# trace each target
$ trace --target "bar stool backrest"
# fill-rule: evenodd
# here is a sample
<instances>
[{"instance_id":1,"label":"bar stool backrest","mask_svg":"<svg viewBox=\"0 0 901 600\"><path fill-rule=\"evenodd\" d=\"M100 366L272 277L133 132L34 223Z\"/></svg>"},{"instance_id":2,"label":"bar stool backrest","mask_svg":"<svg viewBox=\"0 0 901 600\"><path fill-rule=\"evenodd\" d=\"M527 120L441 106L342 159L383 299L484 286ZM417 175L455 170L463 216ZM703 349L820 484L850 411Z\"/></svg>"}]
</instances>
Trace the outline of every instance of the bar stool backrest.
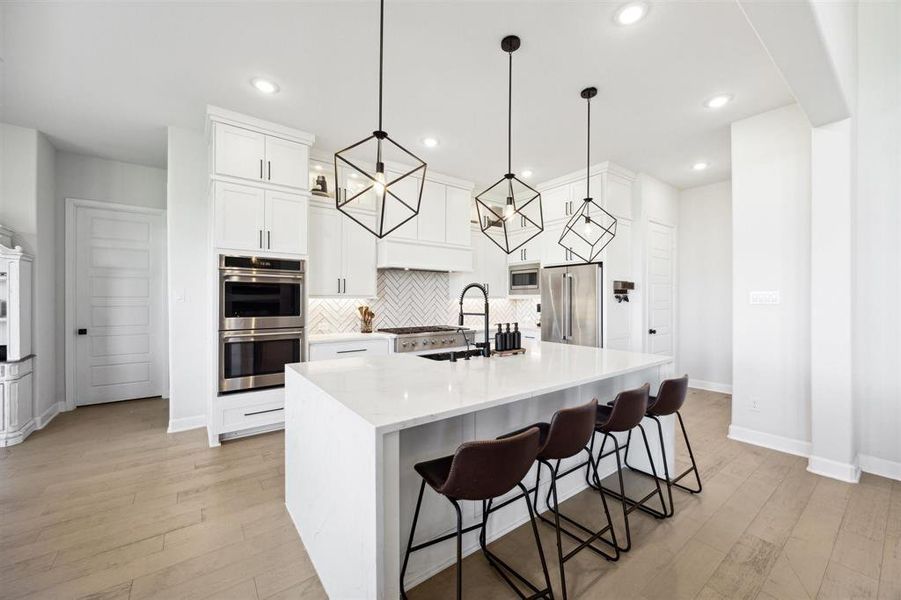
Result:
<instances>
[{"instance_id":1,"label":"bar stool backrest","mask_svg":"<svg viewBox=\"0 0 901 600\"><path fill-rule=\"evenodd\" d=\"M620 392L615 398L610 416L601 427L605 432L621 432L628 431L637 426L643 418L647 410L649 395L649 383L637 388Z\"/></svg>"},{"instance_id":2,"label":"bar stool backrest","mask_svg":"<svg viewBox=\"0 0 901 600\"><path fill-rule=\"evenodd\" d=\"M538 428L534 427L512 437L495 440L473 441L460 445L455 452L448 477L443 486L436 491L450 498L462 500L486 500L503 495L515 487L525 477L535 460L538 452L540 433Z\"/></svg>"},{"instance_id":3,"label":"bar stool backrest","mask_svg":"<svg viewBox=\"0 0 901 600\"><path fill-rule=\"evenodd\" d=\"M544 446L539 453L539 458L554 460L568 458L577 454L587 446L594 432L597 410L597 398L583 405L559 410L553 416Z\"/></svg>"},{"instance_id":4,"label":"bar stool backrest","mask_svg":"<svg viewBox=\"0 0 901 600\"><path fill-rule=\"evenodd\" d=\"M651 404L648 410L648 415L660 416L664 416L672 414L679 410L683 405L687 395L688 375L684 375L680 378L676 378L664 380L661 384L655 402Z\"/></svg>"}]
</instances>

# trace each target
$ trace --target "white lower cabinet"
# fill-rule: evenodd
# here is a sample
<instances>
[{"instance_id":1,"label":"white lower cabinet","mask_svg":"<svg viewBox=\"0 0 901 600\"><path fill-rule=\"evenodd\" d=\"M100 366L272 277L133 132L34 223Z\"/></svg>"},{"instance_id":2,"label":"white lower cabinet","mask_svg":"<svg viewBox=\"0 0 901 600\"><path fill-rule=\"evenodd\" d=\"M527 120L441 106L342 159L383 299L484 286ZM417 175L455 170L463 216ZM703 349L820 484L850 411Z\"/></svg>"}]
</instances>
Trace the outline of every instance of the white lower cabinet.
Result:
<instances>
[{"instance_id":1,"label":"white lower cabinet","mask_svg":"<svg viewBox=\"0 0 901 600\"><path fill-rule=\"evenodd\" d=\"M0 447L17 444L23 441L35 428L35 418L33 406L33 359L29 358L18 362L0 364Z\"/></svg>"},{"instance_id":2,"label":"white lower cabinet","mask_svg":"<svg viewBox=\"0 0 901 600\"><path fill-rule=\"evenodd\" d=\"M331 342L310 343L310 361L325 360L366 356L383 356L390 353L391 340L387 338L379 338L375 339L366 339Z\"/></svg>"},{"instance_id":3,"label":"white lower cabinet","mask_svg":"<svg viewBox=\"0 0 901 600\"><path fill-rule=\"evenodd\" d=\"M263 189L256 187L224 182L216 182L214 194L214 235L216 247L220 249L273 252L303 255L307 253L307 221L308 201L305 195Z\"/></svg>"},{"instance_id":4,"label":"white lower cabinet","mask_svg":"<svg viewBox=\"0 0 901 600\"><path fill-rule=\"evenodd\" d=\"M309 208L310 225L308 278L308 296L313 297L376 297L376 239L370 232L347 216L331 206L315 204ZM368 223L375 221L372 213L354 211L353 216Z\"/></svg>"}]
</instances>

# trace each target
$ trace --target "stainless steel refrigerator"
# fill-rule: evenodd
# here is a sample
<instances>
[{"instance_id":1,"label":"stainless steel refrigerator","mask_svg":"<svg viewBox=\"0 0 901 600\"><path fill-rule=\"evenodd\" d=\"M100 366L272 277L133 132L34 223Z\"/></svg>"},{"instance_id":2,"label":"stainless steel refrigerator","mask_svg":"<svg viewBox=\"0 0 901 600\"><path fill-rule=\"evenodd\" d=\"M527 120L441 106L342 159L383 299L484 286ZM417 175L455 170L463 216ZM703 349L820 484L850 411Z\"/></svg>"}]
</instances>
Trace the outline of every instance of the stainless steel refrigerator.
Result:
<instances>
[{"instance_id":1,"label":"stainless steel refrigerator","mask_svg":"<svg viewBox=\"0 0 901 600\"><path fill-rule=\"evenodd\" d=\"M543 267L540 274L541 312L541 340L545 341L587 346L603 347L604 343L604 301L604 272L602 262L580 265L570 265Z\"/></svg>"}]
</instances>

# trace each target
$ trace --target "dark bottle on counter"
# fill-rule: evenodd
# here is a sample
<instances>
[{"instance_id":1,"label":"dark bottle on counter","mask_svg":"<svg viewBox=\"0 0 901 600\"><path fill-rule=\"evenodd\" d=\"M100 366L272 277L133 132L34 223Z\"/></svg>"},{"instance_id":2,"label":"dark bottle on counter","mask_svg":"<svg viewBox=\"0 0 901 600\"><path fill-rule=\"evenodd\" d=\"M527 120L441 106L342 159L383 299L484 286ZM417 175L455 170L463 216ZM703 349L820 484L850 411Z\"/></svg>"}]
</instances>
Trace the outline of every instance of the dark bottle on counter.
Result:
<instances>
[{"instance_id":1,"label":"dark bottle on counter","mask_svg":"<svg viewBox=\"0 0 901 600\"><path fill-rule=\"evenodd\" d=\"M518 322L514 322L513 343L513 349L521 349L521 334L518 328Z\"/></svg>"},{"instance_id":2,"label":"dark bottle on counter","mask_svg":"<svg viewBox=\"0 0 901 600\"><path fill-rule=\"evenodd\" d=\"M513 334L510 330L510 323L506 323L506 330L503 335L505 339L505 350L511 350L515 349L514 343Z\"/></svg>"},{"instance_id":3,"label":"dark bottle on counter","mask_svg":"<svg viewBox=\"0 0 901 600\"><path fill-rule=\"evenodd\" d=\"M506 344L506 338L502 330L502 324L498 322L497 327L497 332L495 335L495 351L503 351L507 349Z\"/></svg>"}]
</instances>

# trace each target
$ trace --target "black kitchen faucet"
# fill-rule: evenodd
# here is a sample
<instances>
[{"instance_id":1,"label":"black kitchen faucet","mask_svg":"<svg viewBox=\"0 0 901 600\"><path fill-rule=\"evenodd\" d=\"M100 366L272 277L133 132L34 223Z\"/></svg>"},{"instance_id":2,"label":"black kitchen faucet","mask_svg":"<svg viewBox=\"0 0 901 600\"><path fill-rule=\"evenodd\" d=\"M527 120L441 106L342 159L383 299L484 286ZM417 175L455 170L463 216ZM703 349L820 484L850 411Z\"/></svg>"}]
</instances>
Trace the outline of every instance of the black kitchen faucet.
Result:
<instances>
[{"instance_id":1,"label":"black kitchen faucet","mask_svg":"<svg viewBox=\"0 0 901 600\"><path fill-rule=\"evenodd\" d=\"M475 283L470 283L462 289L459 302L460 308L459 312L458 325L462 327L464 323L464 316L484 316L484 328L485 340L483 344L475 343L476 347L482 349L482 356L489 357L491 353L489 339L489 310L488 293L486 287L481 284ZM468 313L464 312L463 303L465 295L471 288L475 288L481 291L484 297L484 313Z\"/></svg>"}]
</instances>

